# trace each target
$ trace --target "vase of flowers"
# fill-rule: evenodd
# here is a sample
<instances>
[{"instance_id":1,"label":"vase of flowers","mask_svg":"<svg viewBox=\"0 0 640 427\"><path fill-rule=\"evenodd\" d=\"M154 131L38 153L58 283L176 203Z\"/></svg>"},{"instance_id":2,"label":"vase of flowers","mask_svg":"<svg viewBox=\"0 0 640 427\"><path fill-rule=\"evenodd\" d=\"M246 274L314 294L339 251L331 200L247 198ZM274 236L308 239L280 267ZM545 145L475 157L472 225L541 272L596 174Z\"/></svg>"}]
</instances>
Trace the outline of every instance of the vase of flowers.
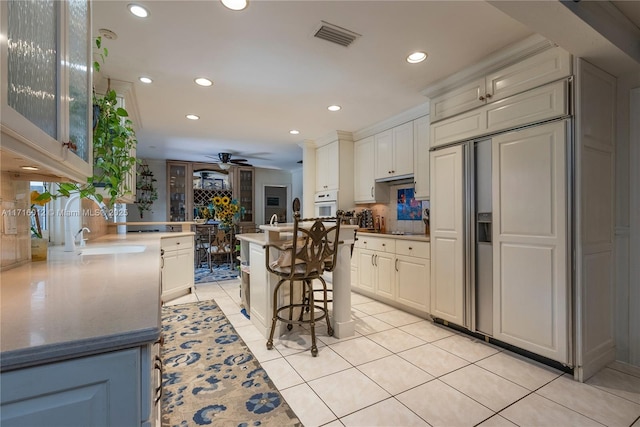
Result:
<instances>
[{"instance_id":1,"label":"vase of flowers","mask_svg":"<svg viewBox=\"0 0 640 427\"><path fill-rule=\"evenodd\" d=\"M39 217L39 211L37 206L41 207L51 200L51 196L46 193L41 195L38 191L32 191L30 196L31 202L31 207L30 211L31 219L31 231L32 235L31 244L31 254L32 261L43 261L47 260L48 245L48 241L43 238L40 220Z\"/></svg>"},{"instance_id":2,"label":"vase of flowers","mask_svg":"<svg viewBox=\"0 0 640 427\"><path fill-rule=\"evenodd\" d=\"M227 196L217 196L212 199L213 207L215 211L215 217L220 223L220 229L231 229L232 226L239 221L243 210L236 199L232 199Z\"/></svg>"}]
</instances>

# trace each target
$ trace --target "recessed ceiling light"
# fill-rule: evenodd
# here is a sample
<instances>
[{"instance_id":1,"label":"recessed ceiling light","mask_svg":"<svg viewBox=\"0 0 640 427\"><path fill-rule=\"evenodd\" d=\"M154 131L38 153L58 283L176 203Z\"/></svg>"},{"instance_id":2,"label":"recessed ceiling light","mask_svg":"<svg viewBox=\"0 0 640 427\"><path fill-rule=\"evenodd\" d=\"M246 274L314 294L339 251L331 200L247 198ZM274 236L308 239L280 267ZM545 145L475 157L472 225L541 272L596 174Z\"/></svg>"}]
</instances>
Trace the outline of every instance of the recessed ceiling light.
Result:
<instances>
[{"instance_id":1,"label":"recessed ceiling light","mask_svg":"<svg viewBox=\"0 0 640 427\"><path fill-rule=\"evenodd\" d=\"M331 106L327 107L328 110L333 112L338 111L341 109L341 106L337 105L329 105Z\"/></svg>"},{"instance_id":2,"label":"recessed ceiling light","mask_svg":"<svg viewBox=\"0 0 640 427\"><path fill-rule=\"evenodd\" d=\"M407 62L412 63L419 63L423 61L427 58L427 54L424 52L418 51L410 54L407 58Z\"/></svg>"},{"instance_id":3,"label":"recessed ceiling light","mask_svg":"<svg viewBox=\"0 0 640 427\"><path fill-rule=\"evenodd\" d=\"M196 115L192 114L188 114L187 116L186 114L186 118L192 120L198 120L200 117Z\"/></svg>"},{"instance_id":4,"label":"recessed ceiling light","mask_svg":"<svg viewBox=\"0 0 640 427\"><path fill-rule=\"evenodd\" d=\"M154 81L150 78L145 76L142 76L138 78L142 83L149 84L153 82Z\"/></svg>"},{"instance_id":5,"label":"recessed ceiling light","mask_svg":"<svg viewBox=\"0 0 640 427\"><path fill-rule=\"evenodd\" d=\"M212 81L208 79L203 77L199 77L194 80L196 84L197 84L204 87L208 87L213 85L213 83Z\"/></svg>"},{"instance_id":6,"label":"recessed ceiling light","mask_svg":"<svg viewBox=\"0 0 640 427\"><path fill-rule=\"evenodd\" d=\"M247 0L221 0L222 4L229 9L237 11L242 10L247 7Z\"/></svg>"},{"instance_id":7,"label":"recessed ceiling light","mask_svg":"<svg viewBox=\"0 0 640 427\"><path fill-rule=\"evenodd\" d=\"M293 135L298 135L300 132L297 130L293 129L288 132Z\"/></svg>"},{"instance_id":8,"label":"recessed ceiling light","mask_svg":"<svg viewBox=\"0 0 640 427\"><path fill-rule=\"evenodd\" d=\"M128 7L129 11L136 16L142 18L146 18L149 14L146 8L136 4L129 4Z\"/></svg>"},{"instance_id":9,"label":"recessed ceiling light","mask_svg":"<svg viewBox=\"0 0 640 427\"><path fill-rule=\"evenodd\" d=\"M32 171L36 171L40 169L39 168L35 166L22 166L21 169L26 170Z\"/></svg>"}]
</instances>

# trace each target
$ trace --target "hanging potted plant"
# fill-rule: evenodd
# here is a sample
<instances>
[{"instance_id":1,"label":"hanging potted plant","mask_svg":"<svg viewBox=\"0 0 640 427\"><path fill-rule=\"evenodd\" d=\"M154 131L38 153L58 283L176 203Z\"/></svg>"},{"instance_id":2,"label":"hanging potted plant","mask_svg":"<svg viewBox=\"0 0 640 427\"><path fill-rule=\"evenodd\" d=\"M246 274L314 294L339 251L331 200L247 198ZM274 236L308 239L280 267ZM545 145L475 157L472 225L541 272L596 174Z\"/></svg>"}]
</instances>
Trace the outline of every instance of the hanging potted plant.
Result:
<instances>
[{"instance_id":1,"label":"hanging potted plant","mask_svg":"<svg viewBox=\"0 0 640 427\"><path fill-rule=\"evenodd\" d=\"M81 198L92 198L101 203L107 195L106 205L111 207L123 196L132 194L132 189L128 184L128 177L136 173L137 159L130 154L136 151L137 141L133 124L129 118L126 109L119 107L116 91L111 89L109 84L106 92L102 97L93 92L93 154L94 164L93 175L88 178L86 183L60 183L55 193L45 192L35 200L39 202L52 198L67 197L77 192ZM107 48L102 46L102 37L96 37L95 42L96 54L102 61L94 61L93 66L96 71L100 71L100 64L108 54Z\"/></svg>"}]
</instances>

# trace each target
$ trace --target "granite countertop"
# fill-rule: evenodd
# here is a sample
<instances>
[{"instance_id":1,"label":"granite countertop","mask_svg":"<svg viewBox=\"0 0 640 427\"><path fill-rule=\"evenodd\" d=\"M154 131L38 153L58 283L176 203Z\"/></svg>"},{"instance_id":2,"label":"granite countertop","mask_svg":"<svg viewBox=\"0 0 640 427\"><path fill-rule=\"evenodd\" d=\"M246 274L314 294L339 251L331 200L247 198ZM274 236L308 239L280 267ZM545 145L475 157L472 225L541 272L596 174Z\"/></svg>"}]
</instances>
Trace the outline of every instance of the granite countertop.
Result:
<instances>
[{"instance_id":1,"label":"granite countertop","mask_svg":"<svg viewBox=\"0 0 640 427\"><path fill-rule=\"evenodd\" d=\"M145 344L158 340L161 331L160 310L160 239L167 236L192 235L192 232L174 233L110 234L97 239L85 248L100 248L137 245L146 247L143 252L94 255L79 255L80 247L74 252L64 252L64 246L49 247L48 261L31 263L0 273L1 308L0 317L0 370L4 371Z\"/></svg>"}]
</instances>

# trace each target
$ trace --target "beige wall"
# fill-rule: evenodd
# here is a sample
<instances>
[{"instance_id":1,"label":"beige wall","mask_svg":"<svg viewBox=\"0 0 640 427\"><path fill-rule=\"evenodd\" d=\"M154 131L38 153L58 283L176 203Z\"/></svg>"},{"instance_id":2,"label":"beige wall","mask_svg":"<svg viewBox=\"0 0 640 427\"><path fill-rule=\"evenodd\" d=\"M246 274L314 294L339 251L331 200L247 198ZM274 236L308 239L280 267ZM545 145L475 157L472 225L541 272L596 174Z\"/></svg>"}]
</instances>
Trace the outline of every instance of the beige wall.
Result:
<instances>
[{"instance_id":1,"label":"beige wall","mask_svg":"<svg viewBox=\"0 0 640 427\"><path fill-rule=\"evenodd\" d=\"M30 217L27 212L30 207L30 193L28 181L13 181L8 173L2 173L0 180L0 200L2 207L2 218L0 238L0 247L1 255L0 270L12 268L31 261L30 230ZM16 228L15 233L10 230L14 224Z\"/></svg>"}]
</instances>

